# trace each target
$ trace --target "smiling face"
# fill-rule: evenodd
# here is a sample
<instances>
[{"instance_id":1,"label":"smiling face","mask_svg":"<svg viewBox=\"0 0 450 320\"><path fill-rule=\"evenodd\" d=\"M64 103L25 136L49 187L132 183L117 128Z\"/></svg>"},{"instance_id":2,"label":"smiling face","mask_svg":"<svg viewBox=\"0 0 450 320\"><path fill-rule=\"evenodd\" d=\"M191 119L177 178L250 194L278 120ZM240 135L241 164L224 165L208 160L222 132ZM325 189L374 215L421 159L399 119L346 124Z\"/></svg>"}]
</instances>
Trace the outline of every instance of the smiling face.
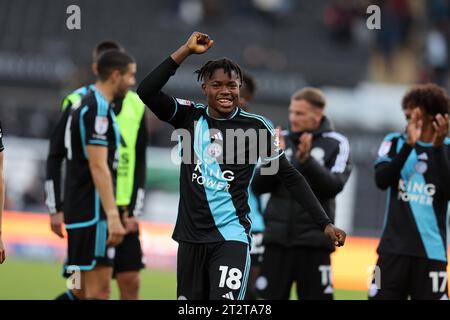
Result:
<instances>
[{"instance_id":1,"label":"smiling face","mask_svg":"<svg viewBox=\"0 0 450 320\"><path fill-rule=\"evenodd\" d=\"M213 117L222 118L228 117L235 109L238 106L240 97L240 80L236 72L232 71L231 76L222 69L217 69L212 73L211 77L202 84L202 88L207 100L208 105L210 109L210 113Z\"/></svg>"}]
</instances>

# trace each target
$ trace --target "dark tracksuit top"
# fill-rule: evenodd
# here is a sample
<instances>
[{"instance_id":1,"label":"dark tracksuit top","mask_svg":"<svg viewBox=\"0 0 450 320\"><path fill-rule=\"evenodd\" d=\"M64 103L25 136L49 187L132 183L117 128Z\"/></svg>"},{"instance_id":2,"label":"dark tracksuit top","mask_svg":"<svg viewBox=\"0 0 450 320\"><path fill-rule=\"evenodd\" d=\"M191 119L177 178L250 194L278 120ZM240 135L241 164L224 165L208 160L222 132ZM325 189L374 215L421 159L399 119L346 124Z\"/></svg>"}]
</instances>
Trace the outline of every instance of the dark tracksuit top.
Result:
<instances>
[{"instance_id":1,"label":"dark tracksuit top","mask_svg":"<svg viewBox=\"0 0 450 320\"><path fill-rule=\"evenodd\" d=\"M335 216L335 196L342 191L351 171L350 149L347 138L333 129L333 125L328 118L324 117L318 129L311 132L313 136L310 157L301 165L295 156L301 134L287 131L283 131L286 145L285 152L286 156L292 164L306 179L328 215L334 222ZM256 194L272 193L264 214L266 228L264 236L264 243L280 245L286 247L296 247L301 246L321 248L330 251L334 251L334 245L330 239L326 237L320 228L316 225L308 212L300 205L296 201L276 176L264 176L256 174L252 187Z\"/></svg>"}]
</instances>

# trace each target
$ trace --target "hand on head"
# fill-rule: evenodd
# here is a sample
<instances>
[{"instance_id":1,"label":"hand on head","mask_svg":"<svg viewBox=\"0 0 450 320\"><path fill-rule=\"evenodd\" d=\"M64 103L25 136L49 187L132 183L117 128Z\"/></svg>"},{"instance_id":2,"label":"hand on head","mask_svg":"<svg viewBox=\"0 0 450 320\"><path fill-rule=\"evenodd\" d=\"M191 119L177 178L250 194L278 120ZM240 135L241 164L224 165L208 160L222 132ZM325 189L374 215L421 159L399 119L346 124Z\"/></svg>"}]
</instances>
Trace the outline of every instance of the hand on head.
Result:
<instances>
[{"instance_id":1,"label":"hand on head","mask_svg":"<svg viewBox=\"0 0 450 320\"><path fill-rule=\"evenodd\" d=\"M434 129L433 144L435 147L439 147L443 145L445 139L448 134L449 130L449 115L447 114L444 115L438 114L435 117L435 119L432 124Z\"/></svg>"}]
</instances>

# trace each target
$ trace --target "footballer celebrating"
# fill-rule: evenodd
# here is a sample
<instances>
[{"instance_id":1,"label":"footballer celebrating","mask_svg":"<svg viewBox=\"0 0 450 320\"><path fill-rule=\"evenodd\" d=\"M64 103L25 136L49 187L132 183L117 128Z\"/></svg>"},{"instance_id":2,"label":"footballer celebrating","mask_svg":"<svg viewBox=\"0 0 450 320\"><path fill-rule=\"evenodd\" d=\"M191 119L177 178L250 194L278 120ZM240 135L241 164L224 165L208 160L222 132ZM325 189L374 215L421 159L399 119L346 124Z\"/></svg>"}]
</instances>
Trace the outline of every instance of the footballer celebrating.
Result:
<instances>
[{"instance_id":1,"label":"footballer celebrating","mask_svg":"<svg viewBox=\"0 0 450 320\"><path fill-rule=\"evenodd\" d=\"M239 89L242 83L242 73L240 67L229 59L210 60L196 72L207 101L207 106L187 100L174 98L160 91L183 61L192 54L203 54L212 47L214 41L205 34L194 32L186 43L160 64L140 83L137 92L142 100L160 120L168 122L177 130L181 147L180 198L178 215L173 237L179 244L177 260L177 295L179 299L215 299L242 300L245 296L250 266L249 248L251 224L249 219L248 190L258 159L264 163L266 173L276 173L303 207L307 208L314 220L337 245L344 245L346 233L333 225L305 180L290 164L279 147L274 130L263 117L243 111L239 106ZM256 138L240 139L236 132L254 134Z\"/></svg>"}]
</instances>

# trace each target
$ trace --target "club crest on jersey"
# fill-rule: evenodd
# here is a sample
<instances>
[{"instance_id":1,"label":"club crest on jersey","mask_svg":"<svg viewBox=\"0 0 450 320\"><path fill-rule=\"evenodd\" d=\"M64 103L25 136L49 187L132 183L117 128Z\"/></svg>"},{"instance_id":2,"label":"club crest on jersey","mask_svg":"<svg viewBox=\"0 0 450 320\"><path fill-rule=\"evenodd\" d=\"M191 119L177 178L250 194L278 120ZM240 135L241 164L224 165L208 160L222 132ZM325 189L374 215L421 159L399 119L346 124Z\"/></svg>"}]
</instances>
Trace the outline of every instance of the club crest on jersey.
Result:
<instances>
[{"instance_id":1,"label":"club crest on jersey","mask_svg":"<svg viewBox=\"0 0 450 320\"><path fill-rule=\"evenodd\" d=\"M108 123L108 118L105 116L96 116L95 123L95 130L98 134L102 135L106 133L108 129L109 121Z\"/></svg>"},{"instance_id":2,"label":"club crest on jersey","mask_svg":"<svg viewBox=\"0 0 450 320\"><path fill-rule=\"evenodd\" d=\"M422 174L426 172L427 170L427 163L423 161L420 161L416 163L415 168L418 173Z\"/></svg>"},{"instance_id":3,"label":"club crest on jersey","mask_svg":"<svg viewBox=\"0 0 450 320\"><path fill-rule=\"evenodd\" d=\"M207 148L207 152L210 157L217 158L221 156L223 152L223 150L222 146L218 143L214 143L216 142L209 144Z\"/></svg>"}]
</instances>

